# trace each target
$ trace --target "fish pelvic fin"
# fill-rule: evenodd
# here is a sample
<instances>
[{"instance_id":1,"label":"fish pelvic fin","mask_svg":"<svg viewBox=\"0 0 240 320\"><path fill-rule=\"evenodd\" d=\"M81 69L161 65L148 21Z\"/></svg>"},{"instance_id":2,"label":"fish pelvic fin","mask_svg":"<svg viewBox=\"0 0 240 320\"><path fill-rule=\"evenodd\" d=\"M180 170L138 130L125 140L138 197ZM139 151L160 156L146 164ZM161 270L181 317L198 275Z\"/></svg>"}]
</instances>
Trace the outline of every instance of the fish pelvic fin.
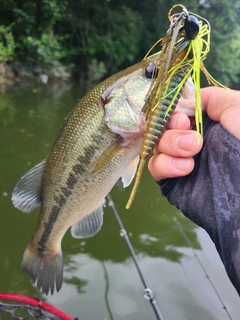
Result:
<instances>
[{"instance_id":1,"label":"fish pelvic fin","mask_svg":"<svg viewBox=\"0 0 240 320\"><path fill-rule=\"evenodd\" d=\"M41 205L41 190L42 178L46 159L45 159L35 166L23 175L21 179L16 184L12 194L12 202L15 207L24 212L29 213Z\"/></svg>"},{"instance_id":2,"label":"fish pelvic fin","mask_svg":"<svg viewBox=\"0 0 240 320\"><path fill-rule=\"evenodd\" d=\"M25 250L23 257L22 263L21 267L23 271L28 273L32 278L33 283L35 283L38 289L43 293L44 293L48 296L49 290L53 295L55 287L58 292L61 288L63 280L63 260L61 252L54 254L50 252L44 251L39 251L32 248L30 243Z\"/></svg>"},{"instance_id":3,"label":"fish pelvic fin","mask_svg":"<svg viewBox=\"0 0 240 320\"><path fill-rule=\"evenodd\" d=\"M103 212L103 207L105 204L105 200L104 200L99 207L98 207L88 214L82 218L76 223L71 227L71 233L74 238L88 238L93 236L100 231L101 228L103 223L103 216L104 210Z\"/></svg>"},{"instance_id":4,"label":"fish pelvic fin","mask_svg":"<svg viewBox=\"0 0 240 320\"><path fill-rule=\"evenodd\" d=\"M128 187L131 183L136 173L140 157L138 156L134 158L126 169L121 177L122 179L123 186L124 188Z\"/></svg>"}]
</instances>

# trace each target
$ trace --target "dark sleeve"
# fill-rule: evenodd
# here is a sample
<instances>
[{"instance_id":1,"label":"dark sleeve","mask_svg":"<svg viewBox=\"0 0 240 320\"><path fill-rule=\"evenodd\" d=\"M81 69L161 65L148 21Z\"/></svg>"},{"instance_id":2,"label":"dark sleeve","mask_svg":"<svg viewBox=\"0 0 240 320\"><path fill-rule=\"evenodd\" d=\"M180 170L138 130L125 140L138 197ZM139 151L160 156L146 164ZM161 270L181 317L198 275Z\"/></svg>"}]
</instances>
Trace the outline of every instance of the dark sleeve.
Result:
<instances>
[{"instance_id":1,"label":"dark sleeve","mask_svg":"<svg viewBox=\"0 0 240 320\"><path fill-rule=\"evenodd\" d=\"M213 241L222 260L228 275L230 279L240 295L240 140L233 135L224 127L221 124L214 122L206 116L204 118L204 144L201 152L195 158L195 167L192 173L185 177L162 180L158 182L164 195L168 198L169 202L174 205L183 212L183 214L207 231Z\"/></svg>"}]
</instances>

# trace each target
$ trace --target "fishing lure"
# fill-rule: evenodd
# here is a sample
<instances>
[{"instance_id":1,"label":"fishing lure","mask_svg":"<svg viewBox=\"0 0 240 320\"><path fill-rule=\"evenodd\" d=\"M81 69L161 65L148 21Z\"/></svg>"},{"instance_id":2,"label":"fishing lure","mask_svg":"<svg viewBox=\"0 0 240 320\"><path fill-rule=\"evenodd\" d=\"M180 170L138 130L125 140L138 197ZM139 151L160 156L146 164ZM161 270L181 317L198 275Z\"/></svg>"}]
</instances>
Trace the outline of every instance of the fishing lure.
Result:
<instances>
[{"instance_id":1,"label":"fishing lure","mask_svg":"<svg viewBox=\"0 0 240 320\"><path fill-rule=\"evenodd\" d=\"M161 137L167 126L179 100L183 86L186 80L186 74L183 67L182 72L176 73L175 77L173 77L168 88L169 91L167 93L160 104L156 107L154 109L151 113L148 120L147 129L144 135L143 143L142 145L139 164L134 185L128 201L126 205L126 209L129 209L132 203L138 187L140 182L141 177L144 166L149 157L157 142Z\"/></svg>"},{"instance_id":2,"label":"fishing lure","mask_svg":"<svg viewBox=\"0 0 240 320\"><path fill-rule=\"evenodd\" d=\"M178 101L182 89L187 79L191 76L195 85L196 91L196 104L195 113L196 129L199 135L202 134L202 114L200 94L200 69L206 76L207 80L215 85L220 83L213 80L203 65L203 61L210 49L210 26L208 21L196 15L190 15L186 8L181 5L174 5L170 10L168 16L171 23L170 27L165 37L156 42L146 55L144 59L149 58L149 54L159 42L162 46L159 56L159 65L155 67L153 74L155 77L150 93L143 110L146 114L147 126L142 145L139 164L134 185L125 209L129 209L132 203L139 185L143 169L145 164L157 143L165 130ZM172 11L178 6L182 7L182 13L171 15ZM201 18L200 22L197 17Z\"/></svg>"}]
</instances>

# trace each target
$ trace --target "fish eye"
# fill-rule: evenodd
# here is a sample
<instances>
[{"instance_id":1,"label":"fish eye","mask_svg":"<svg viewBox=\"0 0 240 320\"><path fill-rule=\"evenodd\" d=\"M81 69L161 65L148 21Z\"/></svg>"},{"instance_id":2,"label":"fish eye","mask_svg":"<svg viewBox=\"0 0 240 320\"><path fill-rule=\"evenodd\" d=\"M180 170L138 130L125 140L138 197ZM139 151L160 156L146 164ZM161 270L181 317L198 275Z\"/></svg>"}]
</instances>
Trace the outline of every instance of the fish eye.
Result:
<instances>
[{"instance_id":1,"label":"fish eye","mask_svg":"<svg viewBox=\"0 0 240 320\"><path fill-rule=\"evenodd\" d=\"M157 74L157 71L153 62L152 62L146 67L145 72L146 79L147 78L149 79L156 78Z\"/></svg>"},{"instance_id":2,"label":"fish eye","mask_svg":"<svg viewBox=\"0 0 240 320\"><path fill-rule=\"evenodd\" d=\"M195 39L199 32L199 23L198 19L194 16L193 15L189 15L186 19L184 25L185 32L189 39L191 40Z\"/></svg>"}]
</instances>

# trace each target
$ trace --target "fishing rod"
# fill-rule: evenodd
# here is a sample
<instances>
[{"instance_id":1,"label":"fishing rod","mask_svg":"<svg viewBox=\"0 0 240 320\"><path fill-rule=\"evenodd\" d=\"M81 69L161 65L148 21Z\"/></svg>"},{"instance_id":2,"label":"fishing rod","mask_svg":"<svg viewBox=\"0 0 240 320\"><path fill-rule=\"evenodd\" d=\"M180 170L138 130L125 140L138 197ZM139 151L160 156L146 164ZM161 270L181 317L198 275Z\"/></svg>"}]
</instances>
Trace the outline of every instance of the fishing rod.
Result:
<instances>
[{"instance_id":1,"label":"fishing rod","mask_svg":"<svg viewBox=\"0 0 240 320\"><path fill-rule=\"evenodd\" d=\"M133 260L144 287L144 297L149 300L151 304L157 319L158 320L164 320L163 316L162 316L159 308L152 291L148 285L144 277L137 260L137 257L133 248L130 240L127 233L126 229L125 229L117 210L113 201L110 195L110 194L107 195L108 201L108 205L112 210L114 214L120 228L120 236L124 238L125 240Z\"/></svg>"},{"instance_id":2,"label":"fishing rod","mask_svg":"<svg viewBox=\"0 0 240 320\"><path fill-rule=\"evenodd\" d=\"M224 302L216 288L207 271L197 254L189 238L183 229L181 225L176 217L174 217L173 220L177 226L180 232L184 238L188 245L191 250L192 250L193 254L197 261L199 265L209 282L212 288L219 300L223 308L227 314L230 320L233 320Z\"/></svg>"}]
</instances>

